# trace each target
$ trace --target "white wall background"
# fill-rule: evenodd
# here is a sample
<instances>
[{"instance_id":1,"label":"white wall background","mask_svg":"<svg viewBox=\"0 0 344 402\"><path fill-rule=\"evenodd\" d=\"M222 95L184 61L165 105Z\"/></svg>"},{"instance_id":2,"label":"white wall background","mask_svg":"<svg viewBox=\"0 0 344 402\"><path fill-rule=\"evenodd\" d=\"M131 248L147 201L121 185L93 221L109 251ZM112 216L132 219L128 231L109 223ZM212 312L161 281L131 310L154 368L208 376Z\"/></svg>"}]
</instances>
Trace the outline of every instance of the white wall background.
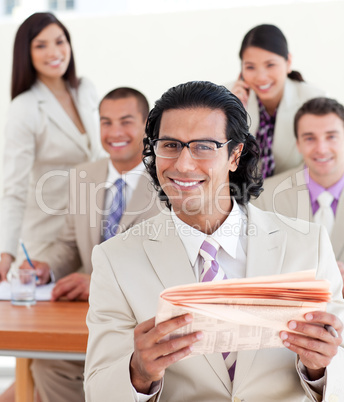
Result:
<instances>
[{"instance_id":1,"label":"white wall background","mask_svg":"<svg viewBox=\"0 0 344 402\"><path fill-rule=\"evenodd\" d=\"M240 67L238 53L241 41L245 33L254 26L263 23L273 23L280 27L288 39L290 51L293 55L293 67L301 72L307 81L311 82L327 90L329 95L344 103L344 52L342 43L344 38L344 1L327 1L265 6L251 6L238 8L180 12L163 14L126 15L106 16L88 16L58 15L71 32L78 73L91 79L97 87L99 96L118 86L132 86L142 91L148 98L152 107L155 100L169 87L190 80L209 80L219 84L233 80L238 76ZM1 72L0 78L0 155L2 154L4 125L9 101L12 49L15 32L20 22L7 21L0 25Z\"/></svg>"}]
</instances>

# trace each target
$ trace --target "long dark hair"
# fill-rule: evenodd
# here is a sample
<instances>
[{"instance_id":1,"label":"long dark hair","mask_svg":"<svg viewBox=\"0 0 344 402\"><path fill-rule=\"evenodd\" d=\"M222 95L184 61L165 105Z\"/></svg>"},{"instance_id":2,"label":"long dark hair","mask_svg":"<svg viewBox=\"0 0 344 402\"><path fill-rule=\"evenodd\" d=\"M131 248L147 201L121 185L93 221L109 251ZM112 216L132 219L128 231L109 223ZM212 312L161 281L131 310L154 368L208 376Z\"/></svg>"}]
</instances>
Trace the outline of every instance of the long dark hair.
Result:
<instances>
[{"instance_id":1,"label":"long dark hair","mask_svg":"<svg viewBox=\"0 0 344 402\"><path fill-rule=\"evenodd\" d=\"M232 152L242 142L244 146L237 169L233 172L229 171L230 193L236 199L239 204L245 204L249 201L251 196L257 197L262 190L262 178L258 170L259 152L259 148L255 139L249 132L247 121L247 113L239 99L226 88L206 81L192 81L172 88L165 92L160 99L156 101L155 106L150 112L148 118L146 126L146 136L144 139L144 163L153 180L153 182L161 200L166 202L167 207L171 206L168 198L161 187L157 177L156 166L156 158L151 141L155 139L159 138L160 122L164 111L173 109L200 108L204 107L214 110L220 109L225 114L227 122L226 127L226 137L232 141L228 144L228 155L230 156Z\"/></svg>"},{"instance_id":2,"label":"long dark hair","mask_svg":"<svg viewBox=\"0 0 344 402\"><path fill-rule=\"evenodd\" d=\"M282 32L279 28L273 25L267 24L262 24L251 29L245 36L242 42L239 54L241 61L245 50L249 47L257 47L271 52L281 56L288 60L289 51L287 42L286 38ZM287 75L290 79L301 82L304 80L300 72L296 71L292 71Z\"/></svg>"},{"instance_id":3,"label":"long dark hair","mask_svg":"<svg viewBox=\"0 0 344 402\"><path fill-rule=\"evenodd\" d=\"M18 29L14 42L12 71L11 92L11 98L13 99L23 92L31 88L37 77L37 73L33 66L31 58L31 52L30 48L32 40L45 28L51 24L56 24L62 29L71 47L71 56L69 65L63 77L68 82L71 87L76 88L78 87L79 81L76 75L75 63L71 43L70 35L67 29L52 13L47 12L41 13L34 13L23 22Z\"/></svg>"}]
</instances>

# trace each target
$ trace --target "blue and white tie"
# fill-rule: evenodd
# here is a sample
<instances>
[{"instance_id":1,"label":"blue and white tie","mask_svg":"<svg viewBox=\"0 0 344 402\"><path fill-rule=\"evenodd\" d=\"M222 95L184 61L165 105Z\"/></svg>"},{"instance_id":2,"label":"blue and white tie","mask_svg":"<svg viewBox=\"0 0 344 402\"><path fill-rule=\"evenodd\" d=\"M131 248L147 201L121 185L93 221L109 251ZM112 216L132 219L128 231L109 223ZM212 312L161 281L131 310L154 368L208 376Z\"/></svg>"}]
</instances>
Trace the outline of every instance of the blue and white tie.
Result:
<instances>
[{"instance_id":1,"label":"blue and white tie","mask_svg":"<svg viewBox=\"0 0 344 402\"><path fill-rule=\"evenodd\" d=\"M114 197L109 214L107 217L107 222L108 224L104 232L104 240L107 240L115 235L118 230L120 220L123 214L125 207L125 199L124 195L125 181L120 178L115 181L114 186L116 187L117 191Z\"/></svg>"}]
</instances>

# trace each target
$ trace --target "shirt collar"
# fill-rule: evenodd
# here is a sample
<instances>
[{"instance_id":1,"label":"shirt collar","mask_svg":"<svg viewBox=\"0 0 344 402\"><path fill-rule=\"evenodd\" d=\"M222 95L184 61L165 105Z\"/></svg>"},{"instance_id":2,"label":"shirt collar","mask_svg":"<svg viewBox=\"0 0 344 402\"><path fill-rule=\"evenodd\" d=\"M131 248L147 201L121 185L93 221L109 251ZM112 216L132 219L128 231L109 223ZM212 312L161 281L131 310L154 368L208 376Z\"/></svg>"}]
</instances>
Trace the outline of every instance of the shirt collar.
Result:
<instances>
[{"instance_id":1,"label":"shirt collar","mask_svg":"<svg viewBox=\"0 0 344 402\"><path fill-rule=\"evenodd\" d=\"M339 181L332 186L328 188L327 189L322 186L313 180L309 175L309 169L305 169L304 171L306 183L308 183L308 187L310 195L311 202L312 204L316 202L318 197L323 191L327 191L331 193L334 198L334 199L339 200L339 198L344 187L344 175L341 177Z\"/></svg>"},{"instance_id":2,"label":"shirt collar","mask_svg":"<svg viewBox=\"0 0 344 402\"><path fill-rule=\"evenodd\" d=\"M109 158L108 167L108 173L105 185L105 189L112 187L117 179L121 178L125 181L126 185L130 187L131 189L135 189L138 183L138 182L142 175L142 173L145 169L143 162L142 162L130 171L125 172L121 175L113 165Z\"/></svg>"},{"instance_id":3,"label":"shirt collar","mask_svg":"<svg viewBox=\"0 0 344 402\"><path fill-rule=\"evenodd\" d=\"M243 223L246 217L239 207L235 199L232 198L233 206L232 210L224 222L211 236L211 237L217 241L227 254L234 258L236 258L237 249L240 235L244 234ZM176 228L178 234L185 248L192 266L195 265L201 245L208 235L190 226L177 217L172 208L171 212L171 216Z\"/></svg>"}]
</instances>

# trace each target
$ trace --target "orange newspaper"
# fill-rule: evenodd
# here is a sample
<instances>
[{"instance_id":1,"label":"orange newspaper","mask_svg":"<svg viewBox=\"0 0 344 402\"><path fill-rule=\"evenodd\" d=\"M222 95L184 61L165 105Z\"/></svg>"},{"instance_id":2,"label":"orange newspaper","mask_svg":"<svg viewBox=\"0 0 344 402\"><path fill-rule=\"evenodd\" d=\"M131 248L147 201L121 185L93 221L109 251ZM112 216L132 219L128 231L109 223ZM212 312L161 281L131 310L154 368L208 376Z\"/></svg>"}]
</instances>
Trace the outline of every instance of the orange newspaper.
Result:
<instances>
[{"instance_id":1,"label":"orange newspaper","mask_svg":"<svg viewBox=\"0 0 344 402\"><path fill-rule=\"evenodd\" d=\"M175 337L196 331L203 331L204 336L202 340L194 344L192 354L202 354L255 349L284 347L278 333L282 330L288 330L287 323L291 320L304 321L304 317L307 312L319 310L325 311L327 302L331 300L330 285L327 280L316 280L315 275L315 269L297 272L270 276L266 276L199 283L168 288L160 294L158 309L156 317L156 324L187 312L194 316L192 323L172 333L169 337Z\"/></svg>"}]
</instances>

